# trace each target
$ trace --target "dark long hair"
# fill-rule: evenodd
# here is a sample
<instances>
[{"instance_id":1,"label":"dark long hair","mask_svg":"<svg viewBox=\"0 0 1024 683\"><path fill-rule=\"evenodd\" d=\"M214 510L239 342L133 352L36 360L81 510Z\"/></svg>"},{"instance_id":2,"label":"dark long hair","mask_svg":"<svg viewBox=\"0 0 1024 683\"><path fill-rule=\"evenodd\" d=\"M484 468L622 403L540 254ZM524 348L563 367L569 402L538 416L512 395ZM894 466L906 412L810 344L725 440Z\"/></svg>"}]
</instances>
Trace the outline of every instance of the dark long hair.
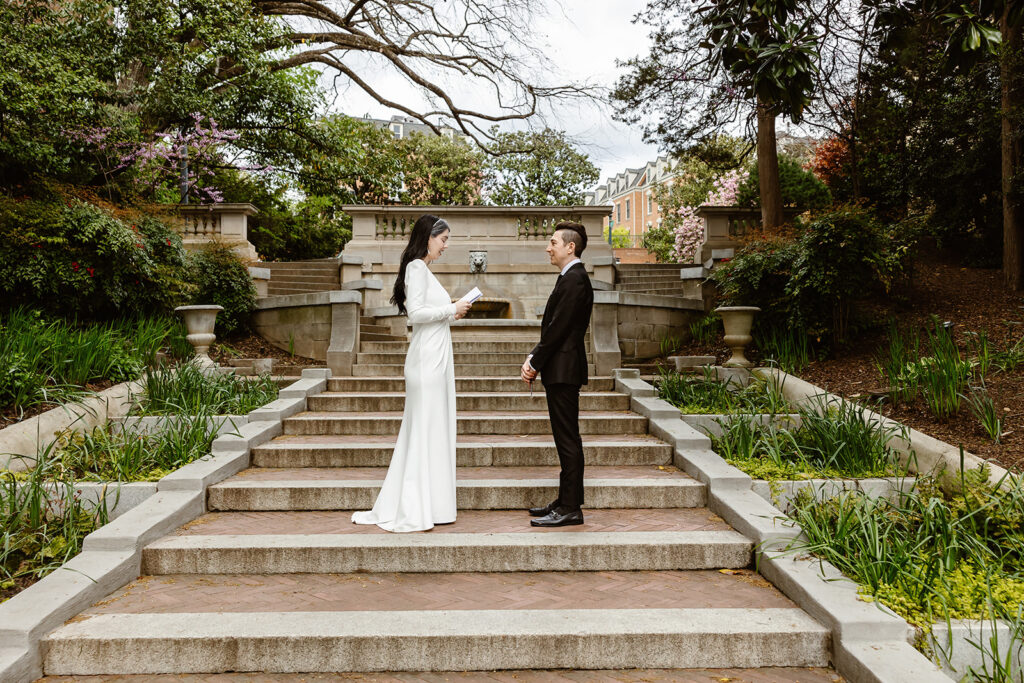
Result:
<instances>
[{"instance_id":1,"label":"dark long hair","mask_svg":"<svg viewBox=\"0 0 1024 683\"><path fill-rule=\"evenodd\" d=\"M404 281L407 267L412 260L422 258L427 255L429 239L451 229L446 221L430 214L425 214L418 218L414 225L410 235L409 241L401 256L400 266L390 302L396 305L402 315L407 314L405 306L406 294Z\"/></svg>"}]
</instances>

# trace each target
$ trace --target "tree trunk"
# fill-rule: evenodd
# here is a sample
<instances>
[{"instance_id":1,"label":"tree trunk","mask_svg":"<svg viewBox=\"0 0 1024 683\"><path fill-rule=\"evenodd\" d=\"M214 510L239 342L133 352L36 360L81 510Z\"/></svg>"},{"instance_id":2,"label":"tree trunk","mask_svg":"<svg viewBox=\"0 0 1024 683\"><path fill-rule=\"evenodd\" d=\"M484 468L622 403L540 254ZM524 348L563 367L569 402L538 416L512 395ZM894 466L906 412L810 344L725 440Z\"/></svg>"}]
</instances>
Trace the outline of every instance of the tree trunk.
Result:
<instances>
[{"instance_id":1,"label":"tree trunk","mask_svg":"<svg viewBox=\"0 0 1024 683\"><path fill-rule=\"evenodd\" d=\"M1022 48L1023 44L1021 27L1010 23L1010 10L1015 3L1007 2L999 24L1003 42L1000 67L1002 128L1001 126L1001 164L1003 207L1003 271L1005 284L1013 291L1024 291L1024 207L1014 186L1020 188L1021 182L1015 182L1015 176L1021 172L1021 163L1024 150L1024 141L1019 126L1024 108L1024 82Z\"/></svg>"},{"instance_id":2,"label":"tree trunk","mask_svg":"<svg viewBox=\"0 0 1024 683\"><path fill-rule=\"evenodd\" d=\"M760 200L763 229L771 229L783 224L783 216L777 150L776 146L775 115L759 98L757 106L757 148Z\"/></svg>"}]
</instances>

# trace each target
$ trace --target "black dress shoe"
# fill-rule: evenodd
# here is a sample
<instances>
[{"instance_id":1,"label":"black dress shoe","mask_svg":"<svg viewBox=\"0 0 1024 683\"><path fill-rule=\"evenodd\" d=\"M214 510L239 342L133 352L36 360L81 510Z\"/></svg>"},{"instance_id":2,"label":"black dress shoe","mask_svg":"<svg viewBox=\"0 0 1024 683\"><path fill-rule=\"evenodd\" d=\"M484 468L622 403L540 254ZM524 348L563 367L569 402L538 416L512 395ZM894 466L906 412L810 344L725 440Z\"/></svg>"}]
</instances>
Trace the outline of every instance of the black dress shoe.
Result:
<instances>
[{"instance_id":1,"label":"black dress shoe","mask_svg":"<svg viewBox=\"0 0 1024 683\"><path fill-rule=\"evenodd\" d=\"M562 513L557 510L553 510L548 515L531 520L531 525L537 527L558 527L572 525L581 525L585 522L580 508Z\"/></svg>"},{"instance_id":2,"label":"black dress shoe","mask_svg":"<svg viewBox=\"0 0 1024 683\"><path fill-rule=\"evenodd\" d=\"M559 504L559 500L556 500L543 507L535 507L529 509L529 514L534 517L543 517L549 514L557 508Z\"/></svg>"}]
</instances>

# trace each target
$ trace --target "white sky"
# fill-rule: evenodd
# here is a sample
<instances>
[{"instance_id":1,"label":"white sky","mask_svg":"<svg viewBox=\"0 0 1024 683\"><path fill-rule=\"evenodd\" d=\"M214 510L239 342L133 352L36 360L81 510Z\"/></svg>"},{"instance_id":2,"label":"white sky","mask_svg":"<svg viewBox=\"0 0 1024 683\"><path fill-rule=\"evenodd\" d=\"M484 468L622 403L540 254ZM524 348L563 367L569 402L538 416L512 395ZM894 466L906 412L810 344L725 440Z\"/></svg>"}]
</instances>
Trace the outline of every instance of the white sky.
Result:
<instances>
[{"instance_id":1,"label":"white sky","mask_svg":"<svg viewBox=\"0 0 1024 683\"><path fill-rule=\"evenodd\" d=\"M536 21L534 43L544 48L559 72L547 77L548 82L583 81L610 88L622 70L615 68L615 60L646 54L649 42L646 27L631 24L632 16L647 4L640 0L562 0L562 8L552 7L548 16ZM612 120L609 111L590 105L569 107L553 113L545 122L551 127L565 130L589 156L601 171L601 182L628 167L637 167L657 157L657 147L643 143L639 131ZM351 86L339 92L331 110L356 116L368 113L373 117L386 119L397 112L381 106L357 87ZM377 77L371 84L388 98L415 108L423 106L423 100L414 87L399 76ZM477 104L481 110L492 110L494 103L477 94L476 99L462 100L465 105ZM382 73L381 69L373 69L373 62L368 59L360 73ZM325 84L330 88L333 82L329 79Z\"/></svg>"}]
</instances>

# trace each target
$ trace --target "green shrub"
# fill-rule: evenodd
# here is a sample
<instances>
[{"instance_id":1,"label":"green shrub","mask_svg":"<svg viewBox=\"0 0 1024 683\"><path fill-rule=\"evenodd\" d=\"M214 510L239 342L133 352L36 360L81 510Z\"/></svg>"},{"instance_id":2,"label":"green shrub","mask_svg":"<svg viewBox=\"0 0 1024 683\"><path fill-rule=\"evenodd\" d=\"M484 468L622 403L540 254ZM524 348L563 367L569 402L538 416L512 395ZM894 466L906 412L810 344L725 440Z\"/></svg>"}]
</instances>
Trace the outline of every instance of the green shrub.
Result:
<instances>
[{"instance_id":1,"label":"green shrub","mask_svg":"<svg viewBox=\"0 0 1024 683\"><path fill-rule=\"evenodd\" d=\"M628 248L633 247L629 229L625 227L613 227L611 230L611 246L614 248ZM609 240L609 229L607 226L603 228L603 234L602 239L607 243Z\"/></svg>"},{"instance_id":2,"label":"green shrub","mask_svg":"<svg viewBox=\"0 0 1024 683\"><path fill-rule=\"evenodd\" d=\"M256 290L246 267L239 257L227 246L215 243L204 246L192 255L192 268L197 288L193 301L197 304L215 304L225 308L217 315L216 330L218 335L223 336L232 332L248 328L250 315L255 309Z\"/></svg>"},{"instance_id":3,"label":"green shrub","mask_svg":"<svg viewBox=\"0 0 1024 683\"><path fill-rule=\"evenodd\" d=\"M335 211L332 200L326 197L311 196L296 205L277 205L250 218L249 238L263 261L286 261L335 257L351 238L351 217L347 214Z\"/></svg>"},{"instance_id":4,"label":"green shrub","mask_svg":"<svg viewBox=\"0 0 1024 683\"><path fill-rule=\"evenodd\" d=\"M104 319L118 316L165 313L189 300L193 287L182 273L186 257L179 236L155 218L140 216L124 220L93 204L55 196L17 200L0 195L0 296L6 306L24 305L54 314L83 319Z\"/></svg>"},{"instance_id":5,"label":"green shrub","mask_svg":"<svg viewBox=\"0 0 1024 683\"><path fill-rule=\"evenodd\" d=\"M775 384L755 378L746 386L741 387L731 382L720 381L709 373L700 378L684 376L676 372L663 369L656 383L658 397L679 408L682 413L689 414L770 413L777 413L789 410L788 405Z\"/></svg>"},{"instance_id":6,"label":"green shrub","mask_svg":"<svg viewBox=\"0 0 1024 683\"><path fill-rule=\"evenodd\" d=\"M845 206L820 216L791 236L769 236L747 243L731 261L722 264L711 275L724 299L730 304L759 306L762 310L757 319L758 329L803 329L811 336L833 342L845 340L849 326L852 307L860 300L889 290L904 271L914 232L902 224L882 225L869 210L853 206Z\"/></svg>"},{"instance_id":7,"label":"green shrub","mask_svg":"<svg viewBox=\"0 0 1024 683\"><path fill-rule=\"evenodd\" d=\"M804 169L798 161L784 156L779 156L779 179L783 205L801 210L820 210L831 204L832 198L828 187L810 171ZM743 206L756 206L760 205L759 173L758 166L754 164L748 177L739 187L737 193L737 204Z\"/></svg>"},{"instance_id":8,"label":"green shrub","mask_svg":"<svg viewBox=\"0 0 1024 683\"><path fill-rule=\"evenodd\" d=\"M659 263L667 263L674 262L674 258L675 236L667 227L657 226L649 229L642 235L641 246L646 249L654 255Z\"/></svg>"}]
</instances>

